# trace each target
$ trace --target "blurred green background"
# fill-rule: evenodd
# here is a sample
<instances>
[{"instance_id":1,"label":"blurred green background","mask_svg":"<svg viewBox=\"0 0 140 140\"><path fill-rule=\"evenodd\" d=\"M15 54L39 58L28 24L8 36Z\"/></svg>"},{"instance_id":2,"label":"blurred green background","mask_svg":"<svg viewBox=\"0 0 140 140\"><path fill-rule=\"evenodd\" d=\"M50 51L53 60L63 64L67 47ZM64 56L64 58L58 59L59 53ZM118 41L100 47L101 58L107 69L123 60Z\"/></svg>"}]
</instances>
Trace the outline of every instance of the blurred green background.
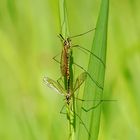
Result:
<instances>
[{"instance_id":1,"label":"blurred green background","mask_svg":"<svg viewBox=\"0 0 140 140\"><path fill-rule=\"evenodd\" d=\"M59 66L52 58L60 52L61 52L61 44L57 35L60 31L59 20L59 4L58 0L0 0L0 140L65 140L68 134L66 116L58 114L63 104L63 99L43 84L42 79L45 75L57 80L60 76ZM103 104L103 108L101 122L101 127L99 135L99 140L140 140L140 88L139 84L140 74L140 15L140 0L110 0L110 5L108 31L108 42L106 68L106 73L104 97L106 99L117 99L117 102ZM67 0L67 6L70 34L73 35L81 33L95 27L100 4L99 0L90 0L86 1L82 0ZM89 34L82 37L74 39L73 41L84 46L89 46L89 50L92 42L92 38ZM76 50L76 61L86 67L88 60L85 54ZM80 62L81 58L86 61Z\"/></svg>"}]
</instances>

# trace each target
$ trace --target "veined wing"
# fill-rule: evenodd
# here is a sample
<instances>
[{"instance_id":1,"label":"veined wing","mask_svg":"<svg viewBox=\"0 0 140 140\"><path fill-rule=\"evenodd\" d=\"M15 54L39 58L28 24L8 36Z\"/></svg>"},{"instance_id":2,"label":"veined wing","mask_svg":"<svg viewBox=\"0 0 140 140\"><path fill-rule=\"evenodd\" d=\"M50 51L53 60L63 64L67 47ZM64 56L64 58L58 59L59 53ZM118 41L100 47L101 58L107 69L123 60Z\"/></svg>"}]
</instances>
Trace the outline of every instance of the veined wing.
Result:
<instances>
[{"instance_id":1,"label":"veined wing","mask_svg":"<svg viewBox=\"0 0 140 140\"><path fill-rule=\"evenodd\" d=\"M86 79L87 78L87 74L88 73L84 72L80 74L76 80L74 88L74 92L73 93L81 86Z\"/></svg>"},{"instance_id":2,"label":"veined wing","mask_svg":"<svg viewBox=\"0 0 140 140\"><path fill-rule=\"evenodd\" d=\"M63 87L57 82L53 80L48 77L44 77L43 80L45 84L56 92L61 95L65 95L65 91Z\"/></svg>"}]
</instances>

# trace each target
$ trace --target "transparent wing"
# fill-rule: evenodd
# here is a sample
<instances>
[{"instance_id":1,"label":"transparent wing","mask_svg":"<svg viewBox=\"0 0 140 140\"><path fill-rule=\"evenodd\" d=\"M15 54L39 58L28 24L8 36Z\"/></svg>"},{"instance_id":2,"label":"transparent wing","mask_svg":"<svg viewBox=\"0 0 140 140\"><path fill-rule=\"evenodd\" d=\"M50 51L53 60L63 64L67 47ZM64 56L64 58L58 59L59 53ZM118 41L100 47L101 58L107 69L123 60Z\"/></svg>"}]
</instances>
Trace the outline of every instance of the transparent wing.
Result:
<instances>
[{"instance_id":1,"label":"transparent wing","mask_svg":"<svg viewBox=\"0 0 140 140\"><path fill-rule=\"evenodd\" d=\"M76 80L74 87L74 92L81 86L86 79L87 77L87 73L86 72L82 72L84 73L80 74Z\"/></svg>"},{"instance_id":2,"label":"transparent wing","mask_svg":"<svg viewBox=\"0 0 140 140\"><path fill-rule=\"evenodd\" d=\"M48 87L52 89L56 92L61 95L65 95L65 91L63 87L57 82L47 77L45 77L44 76L43 81Z\"/></svg>"}]
</instances>

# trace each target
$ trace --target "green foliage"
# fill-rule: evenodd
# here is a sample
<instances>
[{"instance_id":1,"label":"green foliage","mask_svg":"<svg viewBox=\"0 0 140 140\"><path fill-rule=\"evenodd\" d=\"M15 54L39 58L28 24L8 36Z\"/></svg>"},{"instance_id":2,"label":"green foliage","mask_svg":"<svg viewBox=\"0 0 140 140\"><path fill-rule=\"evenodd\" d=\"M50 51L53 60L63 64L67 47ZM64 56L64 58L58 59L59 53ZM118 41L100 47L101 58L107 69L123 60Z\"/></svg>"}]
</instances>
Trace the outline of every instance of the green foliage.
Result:
<instances>
[{"instance_id":1,"label":"green foliage","mask_svg":"<svg viewBox=\"0 0 140 140\"><path fill-rule=\"evenodd\" d=\"M82 118L86 124L89 131L90 135L88 133L84 133L83 128L83 126L81 125L79 134L80 136L79 140L80 139L86 140L97 140L98 138L99 128L100 124L101 106L99 103L103 98L103 90L98 87L91 79L91 78L88 78L85 85L84 95L84 99L87 100L99 100L92 103L84 102L82 107L86 109L92 108L98 104L99 104L97 107L87 112L82 111ZM103 60L103 61L105 65L106 56L107 38L107 29L108 17L109 1L107 0L102 0L100 11L97 22L95 34L92 47L91 52L95 54L100 58ZM98 59L91 55L90 57L88 71L92 78L98 82L103 88L104 84L105 68L105 67Z\"/></svg>"},{"instance_id":2,"label":"green foliage","mask_svg":"<svg viewBox=\"0 0 140 140\"><path fill-rule=\"evenodd\" d=\"M60 31L59 20L59 3L55 0L42 0L36 1L20 0L1 0L0 3L0 140L66 140L68 135L67 128L66 116L60 115L59 112L64 103L63 99L43 84L42 79L45 75L57 80L60 75L59 65L51 59L61 51L61 45L57 35ZM140 74L140 43L139 39L140 27L140 7L139 9L140 1L138 0L111 0L110 3L108 37L108 43L106 67L106 73L104 91L103 95L105 99L118 99L117 103L103 103L99 135L98 140L111 140L113 139L120 140L128 139L126 140L140 139L140 107L139 109L140 103L140 88L139 84ZM69 25L69 34L75 35L83 32L95 27L99 12L100 2L99 0L90 0L86 1L76 0L66 0ZM89 49L93 33L71 40L75 43ZM85 68L88 61L87 55L75 49L75 61ZM88 134L81 124L81 127L83 136ZM96 128L95 127L92 122L91 132ZM98 130L95 130L96 136L98 135ZM93 117L94 121L96 121L97 117ZM101 64L96 64L97 68ZM88 103L88 106L92 106L92 104ZM97 110L91 110L94 112ZM100 109L98 115L100 115Z\"/></svg>"}]
</instances>

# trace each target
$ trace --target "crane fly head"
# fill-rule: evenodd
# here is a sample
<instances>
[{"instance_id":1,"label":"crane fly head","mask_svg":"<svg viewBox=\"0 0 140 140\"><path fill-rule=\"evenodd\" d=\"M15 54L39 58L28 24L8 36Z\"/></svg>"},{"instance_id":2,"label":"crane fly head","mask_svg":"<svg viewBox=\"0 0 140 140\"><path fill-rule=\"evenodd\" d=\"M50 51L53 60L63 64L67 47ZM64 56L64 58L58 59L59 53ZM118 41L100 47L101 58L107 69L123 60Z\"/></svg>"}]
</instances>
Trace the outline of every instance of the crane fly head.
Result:
<instances>
[{"instance_id":1,"label":"crane fly head","mask_svg":"<svg viewBox=\"0 0 140 140\"><path fill-rule=\"evenodd\" d=\"M67 46L67 48L70 48L71 44L71 39L70 38L66 38L66 39L61 35L63 34L59 34L58 36L61 40L62 41L64 46Z\"/></svg>"},{"instance_id":2,"label":"crane fly head","mask_svg":"<svg viewBox=\"0 0 140 140\"><path fill-rule=\"evenodd\" d=\"M71 43L71 42L70 38L66 38L68 39L65 39L63 43L65 47L66 45L68 49L69 47L70 49Z\"/></svg>"}]
</instances>

